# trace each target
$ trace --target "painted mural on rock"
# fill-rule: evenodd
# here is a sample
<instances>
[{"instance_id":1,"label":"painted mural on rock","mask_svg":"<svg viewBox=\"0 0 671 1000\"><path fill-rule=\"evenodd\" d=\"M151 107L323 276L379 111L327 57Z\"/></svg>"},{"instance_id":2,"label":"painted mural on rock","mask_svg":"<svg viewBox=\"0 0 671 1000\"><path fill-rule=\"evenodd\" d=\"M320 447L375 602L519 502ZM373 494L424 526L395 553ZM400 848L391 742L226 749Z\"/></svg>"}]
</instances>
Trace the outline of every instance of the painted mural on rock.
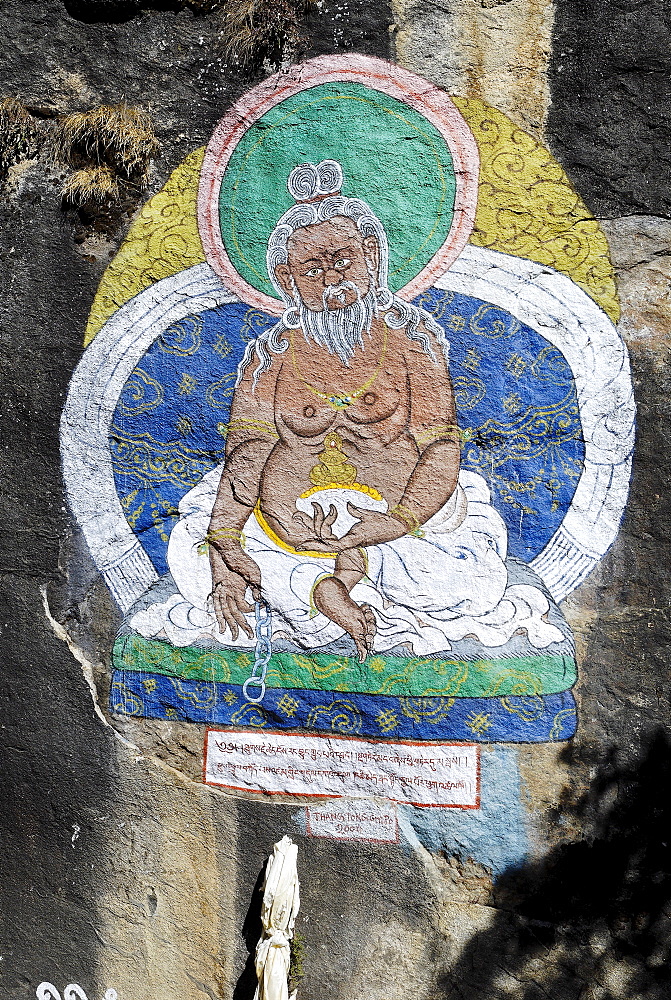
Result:
<instances>
[{"instance_id":1,"label":"painted mural on rock","mask_svg":"<svg viewBox=\"0 0 671 1000\"><path fill-rule=\"evenodd\" d=\"M243 97L224 118L206 149L194 152L146 207L102 282L87 329L88 347L72 381L62 425L64 468L70 504L96 562L125 618L113 652L112 712L217 725L336 733L383 739L537 742L566 740L574 734L576 663L572 635L559 606L601 559L616 536L628 492L635 410L626 351L614 327L618 307L606 240L551 155L498 111L477 100L454 99L411 73L373 58L324 56L270 78Z\"/></svg>"}]
</instances>

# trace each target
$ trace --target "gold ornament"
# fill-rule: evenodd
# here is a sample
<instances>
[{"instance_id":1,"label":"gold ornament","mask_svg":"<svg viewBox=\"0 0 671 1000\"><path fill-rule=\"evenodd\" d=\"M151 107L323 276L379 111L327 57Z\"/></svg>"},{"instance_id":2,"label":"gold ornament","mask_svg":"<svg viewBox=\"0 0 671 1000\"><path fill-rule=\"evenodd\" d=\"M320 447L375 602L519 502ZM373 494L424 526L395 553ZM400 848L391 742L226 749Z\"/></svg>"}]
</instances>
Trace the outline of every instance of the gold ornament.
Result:
<instances>
[{"instance_id":1,"label":"gold ornament","mask_svg":"<svg viewBox=\"0 0 671 1000\"><path fill-rule=\"evenodd\" d=\"M348 486L355 483L357 471L355 466L350 463L348 458L342 451L343 440L337 432L331 432L325 436L324 449L319 455L319 464L313 467L310 472L309 477L314 486L324 488L331 485Z\"/></svg>"},{"instance_id":2,"label":"gold ornament","mask_svg":"<svg viewBox=\"0 0 671 1000\"><path fill-rule=\"evenodd\" d=\"M419 521L416 517L408 508L401 504L397 504L389 510L389 515L407 527L407 533L415 537L425 537L425 534L420 525Z\"/></svg>"}]
</instances>

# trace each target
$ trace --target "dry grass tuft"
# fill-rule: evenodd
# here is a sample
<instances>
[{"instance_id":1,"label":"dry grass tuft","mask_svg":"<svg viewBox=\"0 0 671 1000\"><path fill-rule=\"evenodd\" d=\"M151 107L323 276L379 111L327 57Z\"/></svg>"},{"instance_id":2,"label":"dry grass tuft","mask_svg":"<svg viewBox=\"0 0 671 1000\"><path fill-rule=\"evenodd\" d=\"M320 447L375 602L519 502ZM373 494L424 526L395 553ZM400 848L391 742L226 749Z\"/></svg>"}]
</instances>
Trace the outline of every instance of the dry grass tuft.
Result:
<instances>
[{"instance_id":1,"label":"dry grass tuft","mask_svg":"<svg viewBox=\"0 0 671 1000\"><path fill-rule=\"evenodd\" d=\"M13 165L36 155L39 149L41 135L41 131L38 124L23 105L16 98L8 97L0 102L0 174L4 174Z\"/></svg>"},{"instance_id":2,"label":"dry grass tuft","mask_svg":"<svg viewBox=\"0 0 671 1000\"><path fill-rule=\"evenodd\" d=\"M102 106L87 112L79 112L67 115L60 119L56 130L54 154L59 161L72 166L79 166L81 160L109 165L120 175L130 179L138 175L146 176L150 159L158 153L159 145L154 133L151 118L146 112L121 104L116 106Z\"/></svg>"},{"instance_id":3,"label":"dry grass tuft","mask_svg":"<svg viewBox=\"0 0 671 1000\"><path fill-rule=\"evenodd\" d=\"M65 201L80 207L90 207L103 205L118 199L120 192L119 182L113 169L108 166L89 166L75 171L67 177L63 185L62 194Z\"/></svg>"},{"instance_id":4,"label":"dry grass tuft","mask_svg":"<svg viewBox=\"0 0 671 1000\"><path fill-rule=\"evenodd\" d=\"M300 27L300 16L311 0L234 0L228 0L223 7L223 27L221 38L225 56L243 66L266 59L273 63L278 64L295 53L302 39Z\"/></svg>"},{"instance_id":5,"label":"dry grass tuft","mask_svg":"<svg viewBox=\"0 0 671 1000\"><path fill-rule=\"evenodd\" d=\"M58 122L53 142L53 159L77 169L66 181L62 192L67 201L80 206L102 204L117 198L122 190L144 190L148 181L150 161L157 154L159 147L150 117L146 112L122 104L114 106L102 106L91 111L68 114Z\"/></svg>"},{"instance_id":6,"label":"dry grass tuft","mask_svg":"<svg viewBox=\"0 0 671 1000\"><path fill-rule=\"evenodd\" d=\"M198 16L215 15L222 24L221 41L224 55L241 68L249 68L251 64L258 64L265 61L277 66L294 56L303 40L300 21L305 10L314 0L173 0L178 8L193 10ZM134 0L135 6L142 7L142 0ZM80 5L84 6L91 0L80 0Z\"/></svg>"}]
</instances>

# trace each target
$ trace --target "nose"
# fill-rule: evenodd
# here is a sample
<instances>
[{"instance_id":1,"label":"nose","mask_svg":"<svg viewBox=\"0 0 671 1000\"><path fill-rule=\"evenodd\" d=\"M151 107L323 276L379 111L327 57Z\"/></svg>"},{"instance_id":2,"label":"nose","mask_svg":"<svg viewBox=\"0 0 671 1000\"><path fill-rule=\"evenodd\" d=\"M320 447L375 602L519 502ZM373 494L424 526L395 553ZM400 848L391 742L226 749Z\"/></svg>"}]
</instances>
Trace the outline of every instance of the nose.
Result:
<instances>
[{"instance_id":1,"label":"nose","mask_svg":"<svg viewBox=\"0 0 671 1000\"><path fill-rule=\"evenodd\" d=\"M342 272L332 267L324 269L324 283L325 287L329 285L339 285L343 277Z\"/></svg>"}]
</instances>

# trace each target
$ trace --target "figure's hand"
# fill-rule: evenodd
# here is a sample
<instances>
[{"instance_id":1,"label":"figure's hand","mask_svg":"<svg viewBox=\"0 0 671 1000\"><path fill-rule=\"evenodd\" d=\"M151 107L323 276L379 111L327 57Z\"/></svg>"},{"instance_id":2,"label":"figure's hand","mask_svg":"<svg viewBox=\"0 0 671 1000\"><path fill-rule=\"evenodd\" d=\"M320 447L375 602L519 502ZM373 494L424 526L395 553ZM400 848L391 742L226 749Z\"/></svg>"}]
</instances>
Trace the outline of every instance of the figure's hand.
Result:
<instances>
[{"instance_id":1,"label":"figure's hand","mask_svg":"<svg viewBox=\"0 0 671 1000\"><path fill-rule=\"evenodd\" d=\"M255 600L261 600L261 574L258 564L246 554L239 543L234 540L219 541L210 542L210 556L213 574L213 580L220 560L230 571L240 576L251 589Z\"/></svg>"},{"instance_id":2,"label":"figure's hand","mask_svg":"<svg viewBox=\"0 0 671 1000\"><path fill-rule=\"evenodd\" d=\"M401 537L408 532L407 526L388 514L381 512L358 507L348 502L347 507L349 513L358 520L339 541L341 550L346 549L376 545L391 541Z\"/></svg>"},{"instance_id":3,"label":"figure's hand","mask_svg":"<svg viewBox=\"0 0 671 1000\"><path fill-rule=\"evenodd\" d=\"M342 546L340 539L333 534L332 527L338 516L337 508L332 504L326 515L319 504L313 502L312 506L314 511L312 519L307 515L299 512L294 515L294 519L299 521L310 531L310 537L299 544L294 545L297 551L315 551L327 553L338 553L348 546Z\"/></svg>"},{"instance_id":4,"label":"figure's hand","mask_svg":"<svg viewBox=\"0 0 671 1000\"><path fill-rule=\"evenodd\" d=\"M253 632L244 615L254 612L254 607L247 601L246 594L248 586L252 588L255 599L259 599L261 578L258 566L238 547L241 560L234 551L230 553L230 561L241 568L246 574L237 571L229 565L221 551L210 545L210 562L212 573L213 588L211 594L215 616L219 627L222 632L230 628L232 640L237 641L239 628L252 640Z\"/></svg>"}]
</instances>

